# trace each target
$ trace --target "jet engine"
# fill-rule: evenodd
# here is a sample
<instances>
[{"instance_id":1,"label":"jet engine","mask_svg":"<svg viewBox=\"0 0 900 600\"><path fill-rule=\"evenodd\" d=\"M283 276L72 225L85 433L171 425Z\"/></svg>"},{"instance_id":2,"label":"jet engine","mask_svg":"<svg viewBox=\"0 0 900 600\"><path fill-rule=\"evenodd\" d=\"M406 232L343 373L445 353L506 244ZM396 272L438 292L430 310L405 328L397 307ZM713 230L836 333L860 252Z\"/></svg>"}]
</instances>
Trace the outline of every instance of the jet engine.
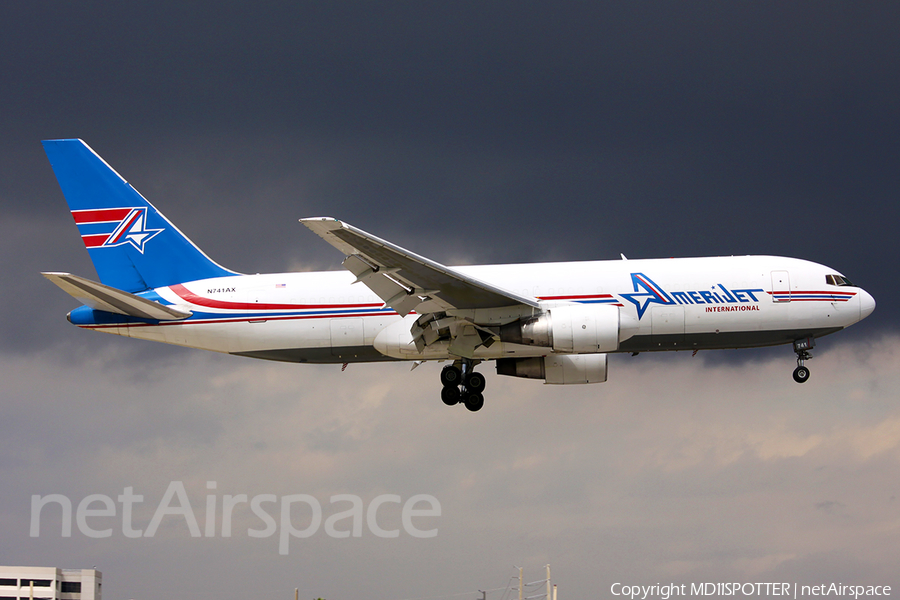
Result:
<instances>
[{"instance_id":1,"label":"jet engine","mask_svg":"<svg viewBox=\"0 0 900 600\"><path fill-rule=\"evenodd\" d=\"M498 359L496 362L497 374L536 379L544 379L547 384L580 384L605 382L607 378L607 354L551 354L544 357L514 358Z\"/></svg>"},{"instance_id":2,"label":"jet engine","mask_svg":"<svg viewBox=\"0 0 900 600\"><path fill-rule=\"evenodd\" d=\"M503 342L551 348L555 352L579 354L589 354L614 351L618 349L620 341L630 338L636 330L638 323L631 323L628 317L615 306L574 304L554 307L536 317L516 321L502 326L500 330L500 338Z\"/></svg>"}]
</instances>

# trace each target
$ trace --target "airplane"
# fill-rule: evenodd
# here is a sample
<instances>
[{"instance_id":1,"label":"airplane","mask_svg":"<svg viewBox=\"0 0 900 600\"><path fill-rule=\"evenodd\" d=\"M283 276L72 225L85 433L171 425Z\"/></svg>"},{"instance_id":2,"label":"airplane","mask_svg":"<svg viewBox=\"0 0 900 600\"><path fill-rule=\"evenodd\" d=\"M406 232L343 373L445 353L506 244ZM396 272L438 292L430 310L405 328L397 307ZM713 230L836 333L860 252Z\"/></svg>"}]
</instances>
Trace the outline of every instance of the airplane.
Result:
<instances>
[{"instance_id":1,"label":"airplane","mask_svg":"<svg viewBox=\"0 0 900 600\"><path fill-rule=\"evenodd\" d=\"M770 256L742 256L596 261L460 266L445 266L331 217L305 218L299 221L343 254L343 271L243 275L224 268L207 256L82 140L47 140L42 143L100 281L60 272L44 272L44 276L83 304L66 315L71 323L83 329L261 359L290 362L343 364L380 361L449 362L440 372L442 402L478 412L484 405L485 377L474 369L482 362L495 361L497 374L566 385L607 381L607 354L761 347L791 344L798 358L793 380L804 384L811 374L806 364L817 339L865 319L875 309L875 298L834 269L807 260Z\"/></svg>"}]
</instances>

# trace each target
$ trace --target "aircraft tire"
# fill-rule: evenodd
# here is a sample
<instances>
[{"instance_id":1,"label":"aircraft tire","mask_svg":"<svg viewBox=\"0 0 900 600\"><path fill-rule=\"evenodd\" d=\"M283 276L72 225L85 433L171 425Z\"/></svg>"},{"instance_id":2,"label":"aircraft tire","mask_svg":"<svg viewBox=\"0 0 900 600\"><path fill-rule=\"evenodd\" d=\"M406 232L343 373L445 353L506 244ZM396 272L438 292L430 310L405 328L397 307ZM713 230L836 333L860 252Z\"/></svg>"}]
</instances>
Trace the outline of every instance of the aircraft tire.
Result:
<instances>
[{"instance_id":1,"label":"aircraft tire","mask_svg":"<svg viewBox=\"0 0 900 600\"><path fill-rule=\"evenodd\" d=\"M441 398L444 403L449 406L456 405L460 400L460 391L458 387L454 386L444 386L441 392Z\"/></svg>"},{"instance_id":2,"label":"aircraft tire","mask_svg":"<svg viewBox=\"0 0 900 600\"><path fill-rule=\"evenodd\" d=\"M472 412L476 412L482 408L484 404L484 398L482 394L478 392L469 392L463 401L467 409Z\"/></svg>"},{"instance_id":3,"label":"aircraft tire","mask_svg":"<svg viewBox=\"0 0 900 600\"><path fill-rule=\"evenodd\" d=\"M793 373L793 379L798 383L804 383L808 380L810 376L810 372L808 368L804 366L798 366Z\"/></svg>"},{"instance_id":4,"label":"aircraft tire","mask_svg":"<svg viewBox=\"0 0 900 600\"><path fill-rule=\"evenodd\" d=\"M462 375L460 369L452 365L448 365L443 368L440 375L441 382L444 387L456 387L461 383Z\"/></svg>"},{"instance_id":5,"label":"aircraft tire","mask_svg":"<svg viewBox=\"0 0 900 600\"><path fill-rule=\"evenodd\" d=\"M484 376L479 373L472 371L467 376L464 384L467 389L472 392L476 392L480 393L484 391L486 384Z\"/></svg>"}]
</instances>

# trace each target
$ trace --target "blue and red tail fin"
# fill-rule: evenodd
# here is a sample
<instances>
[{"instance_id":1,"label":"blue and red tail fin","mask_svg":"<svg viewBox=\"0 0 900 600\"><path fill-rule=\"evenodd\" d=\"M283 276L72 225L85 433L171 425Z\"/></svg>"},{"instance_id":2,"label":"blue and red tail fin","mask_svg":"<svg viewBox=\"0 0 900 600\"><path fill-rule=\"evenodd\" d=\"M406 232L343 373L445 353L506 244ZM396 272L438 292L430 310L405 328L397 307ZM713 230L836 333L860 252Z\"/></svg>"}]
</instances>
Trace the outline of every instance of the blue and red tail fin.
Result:
<instances>
[{"instance_id":1,"label":"blue and red tail fin","mask_svg":"<svg viewBox=\"0 0 900 600\"><path fill-rule=\"evenodd\" d=\"M102 284L122 290L133 292L207 278L235 275L210 259L84 142L79 139L42 141L44 148Z\"/></svg>"}]
</instances>

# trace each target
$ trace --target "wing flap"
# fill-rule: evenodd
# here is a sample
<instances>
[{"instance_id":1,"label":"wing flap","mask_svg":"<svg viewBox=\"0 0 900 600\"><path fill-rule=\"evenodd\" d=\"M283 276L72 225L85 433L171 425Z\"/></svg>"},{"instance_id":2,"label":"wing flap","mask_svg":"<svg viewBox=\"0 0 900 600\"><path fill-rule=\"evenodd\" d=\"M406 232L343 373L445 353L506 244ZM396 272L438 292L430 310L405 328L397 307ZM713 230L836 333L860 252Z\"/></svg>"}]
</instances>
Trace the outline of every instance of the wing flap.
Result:
<instances>
[{"instance_id":1,"label":"wing flap","mask_svg":"<svg viewBox=\"0 0 900 600\"><path fill-rule=\"evenodd\" d=\"M92 309L141 318L164 321L180 320L189 317L193 313L178 310L124 291L68 273L60 273L44 272L42 275L79 301Z\"/></svg>"},{"instance_id":2,"label":"wing flap","mask_svg":"<svg viewBox=\"0 0 900 600\"><path fill-rule=\"evenodd\" d=\"M353 273L356 277L355 283L363 283L384 301L386 306L390 307L400 314L404 316L413 310L416 306L422 302L422 298L415 289L404 285L391 277L395 269L382 269L377 265L372 264L357 254L351 254L342 263L345 268ZM420 289L420 293L425 291Z\"/></svg>"}]
</instances>

